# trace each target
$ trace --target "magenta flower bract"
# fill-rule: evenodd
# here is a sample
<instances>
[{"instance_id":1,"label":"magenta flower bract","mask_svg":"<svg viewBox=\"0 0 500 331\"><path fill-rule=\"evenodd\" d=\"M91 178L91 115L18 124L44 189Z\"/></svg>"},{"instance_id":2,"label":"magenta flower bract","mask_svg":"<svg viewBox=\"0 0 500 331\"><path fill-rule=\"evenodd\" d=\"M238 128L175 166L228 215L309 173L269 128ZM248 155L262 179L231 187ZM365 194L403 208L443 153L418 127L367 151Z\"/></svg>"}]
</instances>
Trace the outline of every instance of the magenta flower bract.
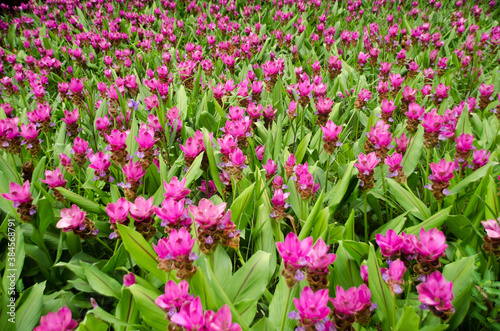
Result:
<instances>
[{"instance_id":1,"label":"magenta flower bract","mask_svg":"<svg viewBox=\"0 0 500 331\"><path fill-rule=\"evenodd\" d=\"M108 203L106 207L106 212L107 214L110 218L110 223L121 223L127 219L129 212L130 204L131 203L124 198L122 197L118 199L116 203Z\"/></svg>"},{"instance_id":2,"label":"magenta flower bract","mask_svg":"<svg viewBox=\"0 0 500 331\"><path fill-rule=\"evenodd\" d=\"M307 285L302 291L299 298L294 298L293 300L296 307L300 316L300 320L301 324L305 327L309 327L313 326L316 322L321 321L328 316L331 310L328 306L329 295L327 289L319 290L315 292L309 287Z\"/></svg>"},{"instance_id":3,"label":"magenta flower bract","mask_svg":"<svg viewBox=\"0 0 500 331\"><path fill-rule=\"evenodd\" d=\"M47 184L49 188L61 187L65 186L67 182L64 178L64 176L61 172L59 168L57 168L53 171L49 170L45 170L45 179L43 179L39 180Z\"/></svg>"},{"instance_id":4,"label":"magenta flower bract","mask_svg":"<svg viewBox=\"0 0 500 331\"><path fill-rule=\"evenodd\" d=\"M185 198L186 196L190 194L191 190L185 187L186 179L187 178L183 178L180 182L176 176L175 176L170 180L170 184L165 181L164 182L164 187L165 191L164 196L166 198L171 198L177 201L178 201Z\"/></svg>"},{"instance_id":5,"label":"magenta flower bract","mask_svg":"<svg viewBox=\"0 0 500 331\"><path fill-rule=\"evenodd\" d=\"M435 271L435 272L428 276L425 283L417 284L417 291L419 295L418 299L424 304L428 306L431 306L438 311L444 312L448 310L453 311L453 307L451 301L454 297L453 290L453 283L447 281L444 277L439 271Z\"/></svg>"},{"instance_id":6,"label":"magenta flower bract","mask_svg":"<svg viewBox=\"0 0 500 331\"><path fill-rule=\"evenodd\" d=\"M12 181L9 185L10 193L2 193L2 196L6 199L14 202L14 207L18 207L20 204L30 202L32 201L30 190L30 185L29 181L25 181L23 185L22 186Z\"/></svg>"},{"instance_id":7,"label":"magenta flower bract","mask_svg":"<svg viewBox=\"0 0 500 331\"><path fill-rule=\"evenodd\" d=\"M72 315L70 310L67 306L63 306L58 312L50 312L46 315L41 317L40 322L40 326L36 327L33 331L73 331L78 325L77 321L72 319Z\"/></svg>"},{"instance_id":8,"label":"magenta flower bract","mask_svg":"<svg viewBox=\"0 0 500 331\"><path fill-rule=\"evenodd\" d=\"M216 205L211 201L207 199L201 199L197 206L193 205L189 206L189 210L193 215L195 221L203 228L208 229L218 224L221 219L224 215L227 203L223 203Z\"/></svg>"},{"instance_id":9,"label":"magenta flower bract","mask_svg":"<svg viewBox=\"0 0 500 331\"><path fill-rule=\"evenodd\" d=\"M298 238L294 233L289 233L283 242L277 242L276 246L279 252L285 263L285 265L288 264L296 268L304 267L307 263L307 256L312 248L313 237L308 237L301 241Z\"/></svg>"},{"instance_id":10,"label":"magenta flower bract","mask_svg":"<svg viewBox=\"0 0 500 331\"><path fill-rule=\"evenodd\" d=\"M170 317L177 313L185 302L191 302L194 298L193 296L188 294L189 286L186 280L182 280L177 285L173 280L169 280L165 286L164 294L160 295L155 301L156 305L165 310L169 312Z\"/></svg>"},{"instance_id":11,"label":"magenta flower bract","mask_svg":"<svg viewBox=\"0 0 500 331\"><path fill-rule=\"evenodd\" d=\"M376 234L375 236L377 244L380 246L382 255L389 257L400 254L400 251L403 244L403 240L393 229L389 229L385 236L381 234Z\"/></svg>"},{"instance_id":12,"label":"magenta flower bract","mask_svg":"<svg viewBox=\"0 0 500 331\"><path fill-rule=\"evenodd\" d=\"M136 280L135 275L131 272L125 275L124 274L123 280L123 284L128 287L134 284L135 284Z\"/></svg>"},{"instance_id":13,"label":"magenta flower bract","mask_svg":"<svg viewBox=\"0 0 500 331\"><path fill-rule=\"evenodd\" d=\"M140 196L135 199L134 203L130 203L129 207L130 215L136 222L143 222L149 220L154 212L154 208L153 204L155 199L152 197L147 200L144 197Z\"/></svg>"},{"instance_id":14,"label":"magenta flower bract","mask_svg":"<svg viewBox=\"0 0 500 331\"><path fill-rule=\"evenodd\" d=\"M57 223L56 227L63 230L63 232L69 232L74 230L78 230L83 231L85 228L85 224L86 212L81 210L77 205L73 204L70 209L61 209L61 220Z\"/></svg>"},{"instance_id":15,"label":"magenta flower bract","mask_svg":"<svg viewBox=\"0 0 500 331\"><path fill-rule=\"evenodd\" d=\"M204 326L205 322L203 310L201 303L200 297L196 297L195 299L189 302L185 302L182 306L180 312L172 316L170 320L171 322L183 327L188 331L200 330Z\"/></svg>"},{"instance_id":16,"label":"magenta flower bract","mask_svg":"<svg viewBox=\"0 0 500 331\"><path fill-rule=\"evenodd\" d=\"M433 228L428 231L422 228L419 234L419 240L414 247L421 258L427 261L436 261L439 257L444 256L444 251L448 246L446 243L446 238L444 234L436 228Z\"/></svg>"}]
</instances>

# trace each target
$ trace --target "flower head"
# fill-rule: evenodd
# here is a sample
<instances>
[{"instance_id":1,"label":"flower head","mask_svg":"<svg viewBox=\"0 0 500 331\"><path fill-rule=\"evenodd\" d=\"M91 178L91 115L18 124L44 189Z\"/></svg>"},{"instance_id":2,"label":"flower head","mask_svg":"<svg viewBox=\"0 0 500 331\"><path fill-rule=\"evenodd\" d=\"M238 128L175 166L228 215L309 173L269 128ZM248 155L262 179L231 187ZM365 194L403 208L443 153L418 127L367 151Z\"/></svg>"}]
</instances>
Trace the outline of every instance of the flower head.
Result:
<instances>
[{"instance_id":1,"label":"flower head","mask_svg":"<svg viewBox=\"0 0 500 331\"><path fill-rule=\"evenodd\" d=\"M46 315L41 317L40 322L40 326L36 327L33 331L71 331L75 329L78 325L77 321L72 319L72 315L70 310L67 306L63 306L57 313L53 312L50 312Z\"/></svg>"},{"instance_id":2,"label":"flower head","mask_svg":"<svg viewBox=\"0 0 500 331\"><path fill-rule=\"evenodd\" d=\"M83 230L82 227L85 228L85 221L86 215L85 211L80 210L80 209L77 205L73 204L70 209L61 209L61 220L57 223L56 227L63 230L63 232L69 232L75 230Z\"/></svg>"},{"instance_id":3,"label":"flower head","mask_svg":"<svg viewBox=\"0 0 500 331\"><path fill-rule=\"evenodd\" d=\"M298 238L294 233L289 233L283 242L277 242L276 245L279 252L285 263L285 264L289 264L296 268L300 268L307 265L307 256L312 248L313 237L308 237L301 241Z\"/></svg>"}]
</instances>

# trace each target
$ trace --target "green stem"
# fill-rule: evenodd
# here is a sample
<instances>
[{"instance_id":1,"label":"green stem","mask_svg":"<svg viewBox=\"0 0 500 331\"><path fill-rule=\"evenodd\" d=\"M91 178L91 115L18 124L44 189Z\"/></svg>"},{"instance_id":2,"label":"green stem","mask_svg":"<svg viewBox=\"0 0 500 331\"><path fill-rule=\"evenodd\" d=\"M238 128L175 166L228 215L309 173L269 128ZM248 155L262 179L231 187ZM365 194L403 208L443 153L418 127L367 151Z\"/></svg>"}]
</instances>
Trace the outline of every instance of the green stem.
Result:
<instances>
[{"instance_id":1,"label":"green stem","mask_svg":"<svg viewBox=\"0 0 500 331\"><path fill-rule=\"evenodd\" d=\"M491 265L492 261L492 254L491 252L487 255L489 256L486 267L485 271L486 273L489 269Z\"/></svg>"},{"instance_id":2,"label":"green stem","mask_svg":"<svg viewBox=\"0 0 500 331\"><path fill-rule=\"evenodd\" d=\"M367 244L369 240L368 233L368 229L367 210L367 191L364 191L363 194L364 213L364 227L365 237L365 241Z\"/></svg>"},{"instance_id":3,"label":"green stem","mask_svg":"<svg viewBox=\"0 0 500 331\"><path fill-rule=\"evenodd\" d=\"M304 124L304 120L306 108L308 106L304 106L306 107L303 107L303 109L301 113L301 141L303 141L305 133Z\"/></svg>"},{"instance_id":4,"label":"green stem","mask_svg":"<svg viewBox=\"0 0 500 331\"><path fill-rule=\"evenodd\" d=\"M440 200L436 203L438 203L438 212L441 211L442 207L442 200Z\"/></svg>"},{"instance_id":5,"label":"green stem","mask_svg":"<svg viewBox=\"0 0 500 331\"><path fill-rule=\"evenodd\" d=\"M245 265L245 262L242 256L240 249L238 248L236 251L237 254L240 262L243 265L241 266Z\"/></svg>"},{"instance_id":6,"label":"green stem","mask_svg":"<svg viewBox=\"0 0 500 331\"><path fill-rule=\"evenodd\" d=\"M359 120L360 116L359 115L360 110L359 109L356 113L356 124L355 135L354 140L355 142L358 138L358 134Z\"/></svg>"},{"instance_id":7,"label":"green stem","mask_svg":"<svg viewBox=\"0 0 500 331\"><path fill-rule=\"evenodd\" d=\"M97 241L103 245L107 250L113 254L114 254L114 251L105 243L98 237L97 236L95 237Z\"/></svg>"},{"instance_id":8,"label":"green stem","mask_svg":"<svg viewBox=\"0 0 500 331\"><path fill-rule=\"evenodd\" d=\"M330 154L326 154L328 155L326 171L325 180L325 184L324 188L325 192L328 190L328 186L327 188L328 183L329 171L330 166L331 156Z\"/></svg>"},{"instance_id":9,"label":"green stem","mask_svg":"<svg viewBox=\"0 0 500 331\"><path fill-rule=\"evenodd\" d=\"M380 163L380 168L381 176L383 187L384 196L387 196L387 192L386 187L384 174L383 169L383 165L384 164ZM388 204L387 200L386 202L385 200L386 214L388 218L387 221L389 221L392 217L389 216L389 212L390 212Z\"/></svg>"},{"instance_id":10,"label":"green stem","mask_svg":"<svg viewBox=\"0 0 500 331\"><path fill-rule=\"evenodd\" d=\"M291 294L291 290L292 289L288 288L288 292L286 302L285 307L282 318L281 326L280 330L282 331L284 330L286 315L287 317L287 312L289 304Z\"/></svg>"},{"instance_id":11,"label":"green stem","mask_svg":"<svg viewBox=\"0 0 500 331\"><path fill-rule=\"evenodd\" d=\"M424 181L424 186L425 184L425 179L427 179L429 175L429 171L430 157L430 153L431 153L430 149L427 149L426 166L426 175ZM426 201L429 201L430 199L428 196L428 192L426 192L430 190L424 188L424 197Z\"/></svg>"}]
</instances>

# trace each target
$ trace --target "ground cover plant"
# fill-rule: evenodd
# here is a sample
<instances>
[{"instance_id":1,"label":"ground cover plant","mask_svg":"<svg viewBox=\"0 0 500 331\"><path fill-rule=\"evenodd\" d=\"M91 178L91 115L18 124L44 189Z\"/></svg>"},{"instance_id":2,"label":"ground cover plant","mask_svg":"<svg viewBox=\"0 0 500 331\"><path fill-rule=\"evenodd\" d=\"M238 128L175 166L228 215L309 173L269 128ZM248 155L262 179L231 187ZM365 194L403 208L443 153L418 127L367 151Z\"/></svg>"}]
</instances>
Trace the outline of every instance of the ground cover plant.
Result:
<instances>
[{"instance_id":1,"label":"ground cover plant","mask_svg":"<svg viewBox=\"0 0 500 331\"><path fill-rule=\"evenodd\" d=\"M104 1L36 0L11 9L5 6L0 26L0 210L1 330L318 330L499 330L500 289L499 158L500 102L500 6L494 1L227 1Z\"/></svg>"}]
</instances>

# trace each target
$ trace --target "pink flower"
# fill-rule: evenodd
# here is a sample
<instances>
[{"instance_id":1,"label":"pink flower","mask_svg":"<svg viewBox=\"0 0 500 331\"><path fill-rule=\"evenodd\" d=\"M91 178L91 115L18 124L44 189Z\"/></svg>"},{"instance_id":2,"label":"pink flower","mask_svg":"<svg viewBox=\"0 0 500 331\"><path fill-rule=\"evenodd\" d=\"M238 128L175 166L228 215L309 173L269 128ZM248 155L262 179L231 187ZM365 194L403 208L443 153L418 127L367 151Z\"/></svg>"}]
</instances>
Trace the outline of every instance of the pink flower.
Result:
<instances>
[{"instance_id":1,"label":"pink flower","mask_svg":"<svg viewBox=\"0 0 500 331\"><path fill-rule=\"evenodd\" d=\"M492 152L482 149L484 150L474 150L473 153L473 162L474 166L476 169L481 167L487 164L489 161L490 153Z\"/></svg>"},{"instance_id":2,"label":"pink flower","mask_svg":"<svg viewBox=\"0 0 500 331\"><path fill-rule=\"evenodd\" d=\"M286 199L289 197L290 193L282 193L284 192L280 189L276 189L272 198L271 201L272 202L274 206L284 206L286 202Z\"/></svg>"},{"instance_id":3,"label":"pink flower","mask_svg":"<svg viewBox=\"0 0 500 331\"><path fill-rule=\"evenodd\" d=\"M453 161L448 162L444 159L443 159L437 163L432 163L430 164L430 168L432 171L432 175L429 176L429 179L434 182L449 182L454 176L455 165Z\"/></svg>"},{"instance_id":4,"label":"pink flower","mask_svg":"<svg viewBox=\"0 0 500 331\"><path fill-rule=\"evenodd\" d=\"M436 228L433 228L426 232L424 228L421 228L419 235L419 241L415 244L415 249L422 259L432 262L444 255L444 251L448 246L446 243L446 238L444 234Z\"/></svg>"},{"instance_id":5,"label":"pink flower","mask_svg":"<svg viewBox=\"0 0 500 331\"><path fill-rule=\"evenodd\" d=\"M110 223L114 223L118 222L119 223L127 219L129 211L130 203L124 198L122 197L118 199L116 203L108 203L106 207L106 212L107 214L110 218Z\"/></svg>"},{"instance_id":6,"label":"pink flower","mask_svg":"<svg viewBox=\"0 0 500 331\"><path fill-rule=\"evenodd\" d=\"M306 286L302 291L299 299L295 298L293 300L296 307L300 316L300 320L303 326L310 327L326 318L329 314L331 310L328 306L329 295L327 289L324 289L313 292L310 287Z\"/></svg>"},{"instance_id":7,"label":"pink flower","mask_svg":"<svg viewBox=\"0 0 500 331\"><path fill-rule=\"evenodd\" d=\"M222 203L216 206L213 202L207 199L201 199L197 206L192 205L188 207L190 211L193 215L194 219L199 225L205 229L209 229L213 226L217 225L224 215L224 213L227 203Z\"/></svg>"},{"instance_id":8,"label":"pink flower","mask_svg":"<svg viewBox=\"0 0 500 331\"><path fill-rule=\"evenodd\" d=\"M192 137L189 137L186 141L185 145L179 145L181 149L185 154L186 158L191 159L193 159L197 157L203 150L203 146L199 141Z\"/></svg>"},{"instance_id":9,"label":"pink flower","mask_svg":"<svg viewBox=\"0 0 500 331\"><path fill-rule=\"evenodd\" d=\"M425 111L425 107L421 106L414 102L412 102L408 107L408 111L406 112L406 116L411 119L418 120L421 118Z\"/></svg>"},{"instance_id":10,"label":"pink flower","mask_svg":"<svg viewBox=\"0 0 500 331\"><path fill-rule=\"evenodd\" d=\"M169 280L165 286L165 294L160 295L155 301L156 305L165 310L169 312L170 317L177 313L185 302L191 302L194 298L193 296L188 294L189 286L186 280L182 280L177 285L173 280Z\"/></svg>"},{"instance_id":11,"label":"pink flower","mask_svg":"<svg viewBox=\"0 0 500 331\"><path fill-rule=\"evenodd\" d=\"M371 154L366 155L362 153L359 154L358 159L358 163L353 164L358 170L361 173L365 175L369 175L374 169L378 164L380 162L377 157L375 152L369 153Z\"/></svg>"},{"instance_id":12,"label":"pink flower","mask_svg":"<svg viewBox=\"0 0 500 331\"><path fill-rule=\"evenodd\" d=\"M498 220L490 219L489 220L483 221L481 222L484 227L488 237L494 239L500 239L500 226Z\"/></svg>"},{"instance_id":13,"label":"pink flower","mask_svg":"<svg viewBox=\"0 0 500 331\"><path fill-rule=\"evenodd\" d=\"M70 209L61 209L61 220L57 223L56 227L63 230L63 232L69 232L75 230L81 230L85 229L85 223L86 213L80 209L77 205L73 204Z\"/></svg>"},{"instance_id":14,"label":"pink flower","mask_svg":"<svg viewBox=\"0 0 500 331\"><path fill-rule=\"evenodd\" d=\"M131 272L127 274L123 277L123 284L128 287L136 283L135 275Z\"/></svg>"},{"instance_id":15,"label":"pink flower","mask_svg":"<svg viewBox=\"0 0 500 331\"><path fill-rule=\"evenodd\" d=\"M336 297L330 299L335 309L336 314L341 315L345 315L350 316L355 314L364 309L371 306L371 294L368 288L364 283L359 288L353 287L350 288L346 291L340 286L337 285L336 293Z\"/></svg>"},{"instance_id":16,"label":"pink flower","mask_svg":"<svg viewBox=\"0 0 500 331\"><path fill-rule=\"evenodd\" d=\"M220 150L222 154L227 156L237 148L237 139L236 139L232 136L228 134L221 138L217 138L220 148Z\"/></svg>"},{"instance_id":17,"label":"pink flower","mask_svg":"<svg viewBox=\"0 0 500 331\"><path fill-rule=\"evenodd\" d=\"M53 171L49 170L45 170L45 179L40 180L47 184L49 188L61 187L65 186L67 182L64 178L64 177L59 168L57 168Z\"/></svg>"},{"instance_id":18,"label":"pink flower","mask_svg":"<svg viewBox=\"0 0 500 331\"><path fill-rule=\"evenodd\" d=\"M330 245L327 246L323 240L323 239L319 238L308 254L306 258L307 262L308 262L307 266L312 269L319 272L323 273L328 271L328 266L332 264L336 260L336 255L328 252Z\"/></svg>"},{"instance_id":19,"label":"pink flower","mask_svg":"<svg viewBox=\"0 0 500 331\"><path fill-rule=\"evenodd\" d=\"M130 159L129 163L124 165L122 169L127 183L136 183L145 175L146 171L144 171L139 161L135 162L131 161Z\"/></svg>"},{"instance_id":20,"label":"pink flower","mask_svg":"<svg viewBox=\"0 0 500 331\"><path fill-rule=\"evenodd\" d=\"M460 137L455 138L456 146L457 151L464 153L468 153L469 152L473 149L473 144L472 146L474 136L464 133L459 136Z\"/></svg>"},{"instance_id":21,"label":"pink flower","mask_svg":"<svg viewBox=\"0 0 500 331\"><path fill-rule=\"evenodd\" d=\"M387 101L389 100L383 99L382 102L381 108L382 112L383 113L391 115L396 108L397 108L395 105L393 100Z\"/></svg>"},{"instance_id":22,"label":"pink flower","mask_svg":"<svg viewBox=\"0 0 500 331\"><path fill-rule=\"evenodd\" d=\"M494 85L486 85L483 83L482 82L479 88L480 95L488 98L493 94L494 90Z\"/></svg>"},{"instance_id":23,"label":"pink flower","mask_svg":"<svg viewBox=\"0 0 500 331\"><path fill-rule=\"evenodd\" d=\"M204 319L205 317L205 325L202 331L241 331L240 325L236 323L232 323L232 318L230 309L227 305L223 305L217 313L209 310L205 312Z\"/></svg>"},{"instance_id":24,"label":"pink flower","mask_svg":"<svg viewBox=\"0 0 500 331\"><path fill-rule=\"evenodd\" d=\"M155 129L152 128L148 129L141 129L139 132L137 137L135 137L135 138L141 149L146 150L151 149L154 145L158 139L154 139L154 130Z\"/></svg>"},{"instance_id":25,"label":"pink flower","mask_svg":"<svg viewBox=\"0 0 500 331\"><path fill-rule=\"evenodd\" d=\"M380 246L382 255L389 257L393 255L399 255L403 244L403 240L393 229L389 229L384 237L382 234L376 234L375 238L378 245Z\"/></svg>"},{"instance_id":26,"label":"pink flower","mask_svg":"<svg viewBox=\"0 0 500 331\"><path fill-rule=\"evenodd\" d=\"M172 316L170 320L171 322L183 327L188 331L200 330L204 326L205 322L200 297L196 297L193 301L185 302L182 306L179 313Z\"/></svg>"},{"instance_id":27,"label":"pink flower","mask_svg":"<svg viewBox=\"0 0 500 331\"><path fill-rule=\"evenodd\" d=\"M327 114L331 112L332 108L332 107L334 103L331 99L327 98L320 98L320 99L316 101L315 106L319 113L323 114Z\"/></svg>"},{"instance_id":28,"label":"pink flower","mask_svg":"<svg viewBox=\"0 0 500 331\"><path fill-rule=\"evenodd\" d=\"M114 151L119 150L123 150L127 147L126 142L129 132L130 131L124 131L122 132L116 129L113 129L110 135L106 134L105 135L106 139L110 145L112 150Z\"/></svg>"},{"instance_id":29,"label":"pink flower","mask_svg":"<svg viewBox=\"0 0 500 331\"><path fill-rule=\"evenodd\" d=\"M294 233L289 233L283 242L277 242L276 245L279 252L285 263L290 265L296 268L300 268L308 264L306 258L312 248L312 244L313 238L309 237L305 238L302 243Z\"/></svg>"},{"instance_id":30,"label":"pink flower","mask_svg":"<svg viewBox=\"0 0 500 331\"><path fill-rule=\"evenodd\" d=\"M399 153L403 154L406 152L409 141L405 133L403 133L400 138L395 137L396 147L396 152Z\"/></svg>"},{"instance_id":31,"label":"pink flower","mask_svg":"<svg viewBox=\"0 0 500 331\"><path fill-rule=\"evenodd\" d=\"M342 128L341 124L340 126L335 125L332 120L328 120L325 126L321 126L321 128L323 132L323 140L326 141L338 141L340 133L341 133Z\"/></svg>"},{"instance_id":32,"label":"pink flower","mask_svg":"<svg viewBox=\"0 0 500 331\"><path fill-rule=\"evenodd\" d=\"M386 268L382 274L382 277L389 286L394 293L399 294L403 292L401 286L404 282L402 279L407 269L403 261L399 259L392 262L391 263L388 270Z\"/></svg>"},{"instance_id":33,"label":"pink flower","mask_svg":"<svg viewBox=\"0 0 500 331\"><path fill-rule=\"evenodd\" d=\"M266 164L266 165L263 166L264 170L266 170L266 171L268 175L272 175L276 173L277 168L277 164L271 159L269 159Z\"/></svg>"},{"instance_id":34,"label":"pink flower","mask_svg":"<svg viewBox=\"0 0 500 331\"><path fill-rule=\"evenodd\" d=\"M429 306L433 306L436 310L441 311L445 311L449 310L453 311L453 307L451 301L454 297L453 290L453 282L447 282L443 275L439 271L435 271L435 272L428 276L425 283L417 284L417 291L419 295L418 299L425 305Z\"/></svg>"},{"instance_id":35,"label":"pink flower","mask_svg":"<svg viewBox=\"0 0 500 331\"><path fill-rule=\"evenodd\" d=\"M148 220L152 215L154 211L154 207L153 205L154 201L154 197L150 197L147 201L143 196L139 196L135 199L134 203L130 203L129 208L130 214L133 219L137 222L142 222Z\"/></svg>"},{"instance_id":36,"label":"pink flower","mask_svg":"<svg viewBox=\"0 0 500 331\"><path fill-rule=\"evenodd\" d=\"M230 159L230 160L233 166L243 168L246 166L244 163L246 159L246 157L241 150L242 149L237 148L229 155Z\"/></svg>"},{"instance_id":37,"label":"pink flower","mask_svg":"<svg viewBox=\"0 0 500 331\"><path fill-rule=\"evenodd\" d=\"M77 321L72 319L72 315L70 310L67 306L63 306L57 313L53 312L50 312L46 315L41 317L40 322L40 326L36 327L33 331L71 331L75 329L78 325Z\"/></svg>"},{"instance_id":38,"label":"pink flower","mask_svg":"<svg viewBox=\"0 0 500 331\"><path fill-rule=\"evenodd\" d=\"M101 151L97 153L90 156L89 159L91 163L89 166L90 168L95 169L96 173L100 175L100 177L105 177L108 170L111 165L110 159L110 155Z\"/></svg>"},{"instance_id":39,"label":"pink flower","mask_svg":"<svg viewBox=\"0 0 500 331\"><path fill-rule=\"evenodd\" d=\"M185 187L186 179L187 178L183 178L180 182L176 176L174 176L171 180L168 184L165 180L164 183L164 187L165 191L164 196L166 198L171 198L177 201L178 201L185 198L186 196L190 194L191 190Z\"/></svg>"},{"instance_id":40,"label":"pink flower","mask_svg":"<svg viewBox=\"0 0 500 331\"><path fill-rule=\"evenodd\" d=\"M79 118L79 113L78 109L75 109L71 112L64 110L64 115L66 116L62 119L61 120L68 125L77 123L77 122Z\"/></svg>"},{"instance_id":41,"label":"pink flower","mask_svg":"<svg viewBox=\"0 0 500 331\"><path fill-rule=\"evenodd\" d=\"M152 95L144 98L144 101L148 110L151 110L159 106L159 102L158 98L156 94L154 94Z\"/></svg>"},{"instance_id":42,"label":"pink flower","mask_svg":"<svg viewBox=\"0 0 500 331\"><path fill-rule=\"evenodd\" d=\"M157 206L154 210L155 214L162 220L161 226L165 226L169 223L177 223L185 215L184 210L184 199L177 201L171 198L166 198L163 202L161 208ZM192 220L188 217L185 219L190 221ZM189 221L186 225L190 225Z\"/></svg>"},{"instance_id":43,"label":"pink flower","mask_svg":"<svg viewBox=\"0 0 500 331\"><path fill-rule=\"evenodd\" d=\"M80 79L76 78L72 78L70 83L69 86L70 91L74 94L78 94L81 93L84 87L83 81Z\"/></svg>"},{"instance_id":44,"label":"pink flower","mask_svg":"<svg viewBox=\"0 0 500 331\"><path fill-rule=\"evenodd\" d=\"M193 247L196 240L191 238L191 234L182 226L178 231L176 229L172 229L169 234L168 238L163 238L159 240L157 245L152 244L156 253L157 253L160 260L172 260L181 261L188 257L192 258L191 251ZM194 260L195 258L191 259Z\"/></svg>"},{"instance_id":45,"label":"pink flower","mask_svg":"<svg viewBox=\"0 0 500 331\"><path fill-rule=\"evenodd\" d=\"M444 99L448 97L448 93L447 93L450 89L451 88L450 86L446 86L442 83L440 83L436 88L435 98L439 99L438 100L438 101L442 101Z\"/></svg>"},{"instance_id":46,"label":"pink flower","mask_svg":"<svg viewBox=\"0 0 500 331\"><path fill-rule=\"evenodd\" d=\"M12 181L9 185L10 193L2 193L2 196L6 199L14 202L14 207L17 208L21 204L33 201L32 200L30 190L30 182L26 180L22 186Z\"/></svg>"},{"instance_id":47,"label":"pink flower","mask_svg":"<svg viewBox=\"0 0 500 331\"><path fill-rule=\"evenodd\" d=\"M256 149L255 151L258 159L260 161L262 161L264 156L265 148L263 145L259 145Z\"/></svg>"},{"instance_id":48,"label":"pink flower","mask_svg":"<svg viewBox=\"0 0 500 331\"><path fill-rule=\"evenodd\" d=\"M369 101L371 98L371 93L370 91L365 89L361 89L361 90L358 94L358 98L364 101L365 102Z\"/></svg>"},{"instance_id":49,"label":"pink flower","mask_svg":"<svg viewBox=\"0 0 500 331\"><path fill-rule=\"evenodd\" d=\"M393 153L391 156L387 156L385 160L384 159L385 164L389 166L389 170L391 173L388 177L393 177L398 175L399 171L402 171L403 168L401 164L403 156L401 154L397 153Z\"/></svg>"},{"instance_id":50,"label":"pink flower","mask_svg":"<svg viewBox=\"0 0 500 331\"><path fill-rule=\"evenodd\" d=\"M26 126L23 122L21 125L21 136L28 141L37 139L39 131L36 128L35 124L31 123L30 123L27 125Z\"/></svg>"}]
</instances>

